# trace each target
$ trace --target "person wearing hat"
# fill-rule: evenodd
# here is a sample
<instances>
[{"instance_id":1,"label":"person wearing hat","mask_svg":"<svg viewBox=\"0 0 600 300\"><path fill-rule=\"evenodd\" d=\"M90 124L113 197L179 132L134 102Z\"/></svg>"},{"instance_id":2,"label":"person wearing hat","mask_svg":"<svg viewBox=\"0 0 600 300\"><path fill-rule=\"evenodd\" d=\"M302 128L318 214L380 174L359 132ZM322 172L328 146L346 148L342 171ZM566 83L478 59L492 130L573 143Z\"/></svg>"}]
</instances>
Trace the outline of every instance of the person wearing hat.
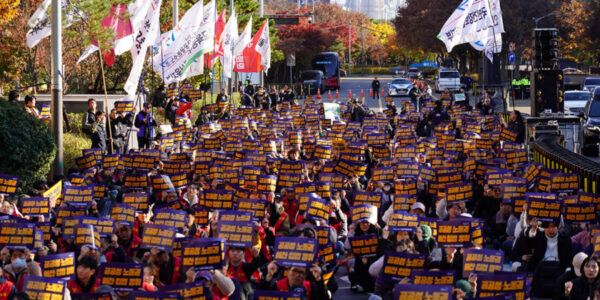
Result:
<instances>
[{"instance_id":1,"label":"person wearing hat","mask_svg":"<svg viewBox=\"0 0 600 300\"><path fill-rule=\"evenodd\" d=\"M358 99L354 99L352 100L351 113L351 121L358 122L362 123L364 118L366 114L365 109L358 103Z\"/></svg>"},{"instance_id":2,"label":"person wearing hat","mask_svg":"<svg viewBox=\"0 0 600 300\"><path fill-rule=\"evenodd\" d=\"M352 268L349 268L349 278L351 285L351 290L359 293L366 292L373 292L375 285L375 278L368 273L369 267L382 255L380 254L370 257L357 257ZM365 220L359 221L351 226L348 236L345 242L345 247L350 253L351 247L350 238L366 235L375 234L380 239L381 244L382 230L370 222L374 221L376 224L377 220Z\"/></svg>"},{"instance_id":3,"label":"person wearing hat","mask_svg":"<svg viewBox=\"0 0 600 300\"><path fill-rule=\"evenodd\" d=\"M432 234L432 229L427 225L422 225L416 228L415 235L415 249L421 254L426 254L429 256L436 247L437 249L437 243Z\"/></svg>"},{"instance_id":4,"label":"person wearing hat","mask_svg":"<svg viewBox=\"0 0 600 300\"><path fill-rule=\"evenodd\" d=\"M314 265L309 268L297 267L290 267L286 276L279 279L277 275L281 276L280 267L273 261L267 265L267 272L265 276L261 276L261 279L259 289L285 291L291 291L296 294L301 295L299 299L314 300L329 299L328 291L323 279L321 276L323 270L319 267Z\"/></svg>"},{"instance_id":5,"label":"person wearing hat","mask_svg":"<svg viewBox=\"0 0 600 300\"><path fill-rule=\"evenodd\" d=\"M573 258L572 265L570 269L557 278L555 285L555 295L554 299L569 299L569 295L564 292L571 289L573 284L572 281L577 278L581 277L581 267L584 260L588 258L587 254L583 252L578 252Z\"/></svg>"},{"instance_id":6,"label":"person wearing hat","mask_svg":"<svg viewBox=\"0 0 600 300\"><path fill-rule=\"evenodd\" d=\"M196 127L200 127L210 122L210 114L207 107L204 105L203 105L197 119L196 118L195 125Z\"/></svg>"},{"instance_id":7,"label":"person wearing hat","mask_svg":"<svg viewBox=\"0 0 600 300\"><path fill-rule=\"evenodd\" d=\"M471 274L468 279L468 280L461 279L456 281L454 288L455 299L460 300L466 298L474 298L474 297L476 293L476 283L477 277L475 274Z\"/></svg>"},{"instance_id":8,"label":"person wearing hat","mask_svg":"<svg viewBox=\"0 0 600 300\"><path fill-rule=\"evenodd\" d=\"M156 135L155 132L155 128L157 125L154 115L150 113L149 108L149 103L143 103L143 110L138 113L135 119L135 127L139 129L137 133L138 147L140 149L144 149L150 146L150 143Z\"/></svg>"},{"instance_id":9,"label":"person wearing hat","mask_svg":"<svg viewBox=\"0 0 600 300\"><path fill-rule=\"evenodd\" d=\"M194 102L188 95L184 95L182 99L180 101L180 106L177 108L176 113L177 116L187 116L188 119L191 118L191 114L189 110L191 109L194 103Z\"/></svg>"}]
</instances>

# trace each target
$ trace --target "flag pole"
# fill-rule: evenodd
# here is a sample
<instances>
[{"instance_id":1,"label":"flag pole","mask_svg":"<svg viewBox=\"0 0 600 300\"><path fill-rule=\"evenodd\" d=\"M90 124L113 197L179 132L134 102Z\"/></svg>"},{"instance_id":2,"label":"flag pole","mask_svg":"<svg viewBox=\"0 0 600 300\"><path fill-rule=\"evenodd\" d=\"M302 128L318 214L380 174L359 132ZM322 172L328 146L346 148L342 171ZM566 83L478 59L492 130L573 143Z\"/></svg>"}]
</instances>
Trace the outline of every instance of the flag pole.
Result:
<instances>
[{"instance_id":1,"label":"flag pole","mask_svg":"<svg viewBox=\"0 0 600 300\"><path fill-rule=\"evenodd\" d=\"M102 77L103 87L105 98L105 108L106 114L109 114L108 109L108 100L106 86L105 78L105 74L103 65L104 63L102 57L102 51L101 46L98 52L98 54L100 62ZM110 117L107 117L107 125L109 133L109 137L111 153L113 153L114 152L112 139L112 132L110 124Z\"/></svg>"},{"instance_id":2,"label":"flag pole","mask_svg":"<svg viewBox=\"0 0 600 300\"><path fill-rule=\"evenodd\" d=\"M211 111L213 110L214 106L214 100L213 102L214 94L214 66L215 48L216 29L216 25L212 28L214 28L213 33L213 46L212 57L210 61L211 65ZM215 1L213 12L212 11L214 18L215 24L217 20L216 9L216 3ZM211 121L213 121L213 115L211 112Z\"/></svg>"}]
</instances>

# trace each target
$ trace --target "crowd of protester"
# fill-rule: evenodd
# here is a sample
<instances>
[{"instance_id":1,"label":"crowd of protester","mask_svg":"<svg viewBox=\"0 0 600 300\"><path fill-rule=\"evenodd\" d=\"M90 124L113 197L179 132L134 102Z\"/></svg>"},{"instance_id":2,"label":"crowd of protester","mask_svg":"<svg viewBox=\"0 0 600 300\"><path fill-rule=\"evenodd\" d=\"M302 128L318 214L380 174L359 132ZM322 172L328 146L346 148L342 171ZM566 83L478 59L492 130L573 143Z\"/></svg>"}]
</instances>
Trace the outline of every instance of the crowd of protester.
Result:
<instances>
[{"instance_id":1,"label":"crowd of protester","mask_svg":"<svg viewBox=\"0 0 600 300\"><path fill-rule=\"evenodd\" d=\"M110 127L104 112L97 111L94 98L88 101L89 109L83 116L82 129L105 157L111 154L131 155L157 153L155 167L147 170L130 169L126 166L105 168L101 162L88 169L70 169L64 178L37 182L25 197L40 197L60 180L66 187L82 176L89 177L84 184L106 186L105 197L93 199L84 215L100 218L111 218L111 207L123 203L123 195L133 192L147 192L149 210L136 212L134 223L116 222L114 233L103 237L98 247L77 246L73 238L63 238L65 228L57 222L59 209L70 205L64 201L52 203L49 216L22 214L21 198L0 194L0 209L2 221L33 222L51 222L50 239L37 249L5 247L0 250L0 299L27 299L23 284L26 276L43 276L39 261L46 255L75 252L76 271L64 295L65 300L82 294L89 299L106 292L114 299L130 299L132 292L116 290L111 285L102 285L99 270L104 263L131 262L143 264L143 281L138 289L153 292L181 283L203 282L209 299L252 299L257 290L292 291L302 299L317 300L334 298L338 285L335 274L346 269L353 293L372 293L374 298L393 299L397 289L413 282L411 276L393 280L385 276L387 252L425 255L424 271L454 270L452 297L459 299L477 297L479 272L464 274L463 256L468 249L493 249L503 251L504 271L528 274L527 296L561 299L596 299L600 296L599 259L594 255L593 222L575 224L560 218L544 222L528 217L528 206L505 196L502 184L487 184L486 170L493 170L510 179L526 178L526 192L553 194L561 201L578 199L578 190L558 192L538 174L527 179L531 161L510 162L503 154L508 150L523 149L526 135L523 117L515 110L504 119L490 109L490 98L487 94L474 106L456 102L447 90L438 101L422 92L419 101L388 100L384 112L376 113L354 98L341 105L339 120L326 120L318 100L306 99L301 105L292 91L247 87L242 94L241 106L236 107L223 89L212 106L204 105L198 117L189 113L195 101L187 93L169 97L162 87L138 114L110 111ZM140 248L145 225L154 223L154 210L167 207L187 212L185 223L176 236L180 238L204 239L218 236L219 211L211 209L206 223L198 222L194 215L205 203L206 191L222 191L231 186L248 191L251 198L265 200L264 217L254 223L254 237L251 247L227 246L223 268L203 271L183 266L181 257L157 248ZM333 245L334 261L326 263L318 256L311 265L303 267L284 267L278 264L274 252L276 239L283 236L318 239L317 227L329 227L328 243ZM329 185L326 201L329 205L328 219L310 217L302 207L296 186L320 181L327 174L343 174L343 182ZM141 190L127 187L124 179L127 174L172 175L162 167L183 152L185 157L187 185L161 190L149 182ZM480 224L481 237L472 239L469 247L448 247L438 243L436 221L467 220ZM437 178L448 173L459 174L460 182L470 185L472 196L462 201L448 201ZM355 220L352 211L358 205L357 194L367 191L377 196L376 218ZM246 166L260 166L260 175L277 175L278 181L275 191L258 191L256 182L243 178ZM393 230L387 225L399 209L418 217L420 224L406 230ZM376 251L360 256L353 251L351 239L367 235L376 235ZM170 145L167 140L173 134L159 131L155 113L163 114L174 130L182 130L180 138ZM302 169L291 179L282 180L281 164L302 161ZM432 177L418 172L410 175L396 167L404 163L417 165L417 169L434 170ZM128 128L137 128L138 149L130 149L126 141ZM377 180L377 170L394 166L393 179ZM200 162L218 167L209 173L196 171ZM28 96L26 110L35 117L35 99ZM237 186L222 174L226 171L237 171ZM398 203L405 194L414 195L414 203ZM247 158L254 158L247 165L236 167L232 163ZM342 162L356 167L351 170L338 169ZM510 139L500 134L505 128L514 133ZM371 133L385 137L383 142L371 139Z\"/></svg>"}]
</instances>

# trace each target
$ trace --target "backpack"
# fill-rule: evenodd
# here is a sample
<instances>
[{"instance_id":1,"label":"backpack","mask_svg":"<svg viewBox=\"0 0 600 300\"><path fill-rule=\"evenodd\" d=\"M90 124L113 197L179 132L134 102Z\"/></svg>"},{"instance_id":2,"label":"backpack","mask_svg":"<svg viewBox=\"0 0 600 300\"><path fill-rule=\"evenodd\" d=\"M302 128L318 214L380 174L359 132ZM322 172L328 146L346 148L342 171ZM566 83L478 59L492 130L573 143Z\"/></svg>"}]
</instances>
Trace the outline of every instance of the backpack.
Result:
<instances>
[{"instance_id":1,"label":"backpack","mask_svg":"<svg viewBox=\"0 0 600 300\"><path fill-rule=\"evenodd\" d=\"M557 279L564 271L559 261L557 260L552 261L548 260L541 260L536 267L534 273L531 286L531 296L533 297L548 298L552 298L554 295L556 277Z\"/></svg>"}]
</instances>

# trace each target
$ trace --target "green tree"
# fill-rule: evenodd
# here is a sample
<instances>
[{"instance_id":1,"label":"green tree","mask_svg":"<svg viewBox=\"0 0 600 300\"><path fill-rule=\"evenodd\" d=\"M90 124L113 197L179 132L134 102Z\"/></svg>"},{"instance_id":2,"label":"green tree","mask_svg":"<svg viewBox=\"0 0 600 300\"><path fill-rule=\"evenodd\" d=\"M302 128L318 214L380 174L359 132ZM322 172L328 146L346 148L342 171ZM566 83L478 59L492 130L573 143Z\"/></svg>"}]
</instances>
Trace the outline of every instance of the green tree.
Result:
<instances>
[{"instance_id":1,"label":"green tree","mask_svg":"<svg viewBox=\"0 0 600 300\"><path fill-rule=\"evenodd\" d=\"M45 179L50 170L51 164L54 160L56 149L52 136L48 127L42 122L34 118L18 106L7 102L6 99L0 99L0 158L0 173L7 174L20 177L19 188L21 192L28 192L35 181Z\"/></svg>"}]
</instances>

